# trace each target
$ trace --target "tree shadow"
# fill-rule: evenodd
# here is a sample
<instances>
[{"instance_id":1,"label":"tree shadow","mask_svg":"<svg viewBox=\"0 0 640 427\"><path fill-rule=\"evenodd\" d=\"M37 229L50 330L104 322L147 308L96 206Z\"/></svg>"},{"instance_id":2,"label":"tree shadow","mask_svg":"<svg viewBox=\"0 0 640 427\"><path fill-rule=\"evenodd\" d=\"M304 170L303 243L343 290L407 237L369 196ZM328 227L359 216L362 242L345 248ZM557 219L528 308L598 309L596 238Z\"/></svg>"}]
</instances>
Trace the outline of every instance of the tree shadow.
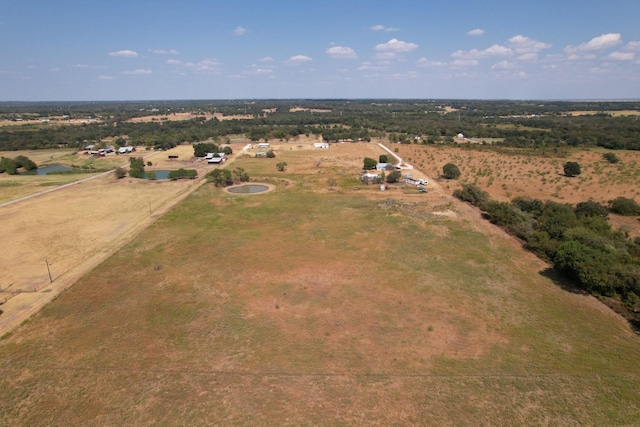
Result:
<instances>
[{"instance_id":1,"label":"tree shadow","mask_svg":"<svg viewBox=\"0 0 640 427\"><path fill-rule=\"evenodd\" d=\"M540 275L552 281L556 285L562 289L568 292L580 295L591 295L586 291L578 287L574 282L561 275L558 271L551 267L549 267L539 272Z\"/></svg>"}]
</instances>

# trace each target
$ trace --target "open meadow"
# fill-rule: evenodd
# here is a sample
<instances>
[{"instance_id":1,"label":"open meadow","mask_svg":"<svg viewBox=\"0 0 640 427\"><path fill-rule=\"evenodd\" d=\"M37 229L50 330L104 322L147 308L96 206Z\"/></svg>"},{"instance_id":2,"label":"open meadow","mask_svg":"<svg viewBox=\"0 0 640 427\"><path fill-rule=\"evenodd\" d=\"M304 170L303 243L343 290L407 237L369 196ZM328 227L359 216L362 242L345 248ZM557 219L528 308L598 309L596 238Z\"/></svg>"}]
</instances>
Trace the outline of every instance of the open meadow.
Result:
<instances>
[{"instance_id":1,"label":"open meadow","mask_svg":"<svg viewBox=\"0 0 640 427\"><path fill-rule=\"evenodd\" d=\"M274 143L276 159L237 156L230 168L243 167L254 181L274 185L274 191L247 196L232 194L206 183L0 342L0 425L622 425L640 424L640 338L625 321L592 297L571 290L552 273L548 265L522 249L519 242L482 219L476 210L452 198L438 183L430 184L428 193L420 194L414 187L392 186L387 192L357 181L363 159L385 153L377 144L333 144L329 150L314 150L300 142ZM429 175L442 172L437 158L421 158L402 147L399 154ZM441 151L459 156L478 155L471 152ZM287 162L285 172L277 172L276 163ZM144 196L133 194L131 198L145 204ZM427 153L425 147L405 147ZM124 199L118 209L129 206Z\"/></svg>"}]
</instances>

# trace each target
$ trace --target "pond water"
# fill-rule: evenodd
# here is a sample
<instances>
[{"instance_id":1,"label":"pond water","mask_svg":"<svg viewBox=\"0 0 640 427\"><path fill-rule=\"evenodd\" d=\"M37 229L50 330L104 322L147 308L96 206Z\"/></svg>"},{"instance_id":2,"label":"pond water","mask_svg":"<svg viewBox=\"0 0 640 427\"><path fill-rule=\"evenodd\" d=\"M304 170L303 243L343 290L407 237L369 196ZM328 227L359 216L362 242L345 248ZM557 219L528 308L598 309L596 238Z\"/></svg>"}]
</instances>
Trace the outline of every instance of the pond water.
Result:
<instances>
[{"instance_id":1,"label":"pond water","mask_svg":"<svg viewBox=\"0 0 640 427\"><path fill-rule=\"evenodd\" d=\"M231 193L238 194L253 194L262 192L266 191L270 188L266 185L252 184L248 184L246 185L242 185L229 188L227 191Z\"/></svg>"},{"instance_id":2,"label":"pond water","mask_svg":"<svg viewBox=\"0 0 640 427\"><path fill-rule=\"evenodd\" d=\"M149 179L147 175L148 173L149 172L154 172L156 177L154 178L157 179L168 179L168 174L172 171L168 170L152 170L154 171L145 171L143 175L144 180L145 179Z\"/></svg>"},{"instance_id":3,"label":"pond water","mask_svg":"<svg viewBox=\"0 0 640 427\"><path fill-rule=\"evenodd\" d=\"M57 171L69 171L74 169L72 168L64 165L58 164L53 164L55 165L50 165L36 169L36 170L23 173L26 175L46 175L50 172Z\"/></svg>"}]
</instances>

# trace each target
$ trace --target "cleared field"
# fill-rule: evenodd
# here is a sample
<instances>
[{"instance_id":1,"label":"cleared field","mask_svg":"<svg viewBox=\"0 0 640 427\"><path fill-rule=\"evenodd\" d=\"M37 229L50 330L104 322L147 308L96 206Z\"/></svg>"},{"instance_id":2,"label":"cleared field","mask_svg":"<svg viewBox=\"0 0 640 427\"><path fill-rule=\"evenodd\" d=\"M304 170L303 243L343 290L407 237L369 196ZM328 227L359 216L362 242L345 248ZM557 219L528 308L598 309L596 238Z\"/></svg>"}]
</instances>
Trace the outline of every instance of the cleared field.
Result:
<instances>
[{"instance_id":1,"label":"cleared field","mask_svg":"<svg viewBox=\"0 0 640 427\"><path fill-rule=\"evenodd\" d=\"M550 149L543 155L507 149L503 152L471 150L463 147L411 145L393 145L405 160L434 178L441 175L443 166L448 163L455 163L461 171L460 179L451 181L443 180L439 182L448 194L452 194L455 189L466 183L476 184L489 193L493 200L508 201L518 196L527 196L543 200L551 200L574 204L588 200L592 200L606 205L609 200L619 196L634 198L640 202L640 151L614 151L621 161L615 165L603 160L602 154L608 150L599 149L574 151L565 156L559 156ZM634 236L640 235L640 220L610 215L611 222L616 227L624 226ZM577 161L581 166L581 175L571 178L564 176L563 165L568 161Z\"/></svg>"},{"instance_id":2,"label":"cleared field","mask_svg":"<svg viewBox=\"0 0 640 427\"><path fill-rule=\"evenodd\" d=\"M567 291L553 281L546 264L521 249L519 244L482 220L475 211L433 188L427 195L399 187L383 192L355 181L363 158L384 153L376 144L335 144L329 151L297 150L282 144L275 159L238 158L233 166L244 167L253 178L276 185L275 191L249 197L235 196L206 184L0 343L0 425L17 425L607 425L640 423L640 340L623 320L592 298ZM334 176L340 185L330 192L326 181ZM275 166L280 161L288 162L287 172L278 173Z\"/></svg>"}]
</instances>

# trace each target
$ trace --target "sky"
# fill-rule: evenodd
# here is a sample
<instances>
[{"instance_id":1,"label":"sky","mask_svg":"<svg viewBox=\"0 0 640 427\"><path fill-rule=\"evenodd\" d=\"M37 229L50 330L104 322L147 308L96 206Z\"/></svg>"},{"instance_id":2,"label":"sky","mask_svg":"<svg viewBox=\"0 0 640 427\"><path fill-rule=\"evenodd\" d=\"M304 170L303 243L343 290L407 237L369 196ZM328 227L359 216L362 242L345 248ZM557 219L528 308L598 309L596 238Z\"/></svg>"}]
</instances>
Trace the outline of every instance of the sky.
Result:
<instances>
[{"instance_id":1,"label":"sky","mask_svg":"<svg viewBox=\"0 0 640 427\"><path fill-rule=\"evenodd\" d=\"M391 98L460 99L640 99L640 0L399 0L391 1L369 0L101 0L0 0L0 101L68 101L214 99L334 99Z\"/></svg>"}]
</instances>

